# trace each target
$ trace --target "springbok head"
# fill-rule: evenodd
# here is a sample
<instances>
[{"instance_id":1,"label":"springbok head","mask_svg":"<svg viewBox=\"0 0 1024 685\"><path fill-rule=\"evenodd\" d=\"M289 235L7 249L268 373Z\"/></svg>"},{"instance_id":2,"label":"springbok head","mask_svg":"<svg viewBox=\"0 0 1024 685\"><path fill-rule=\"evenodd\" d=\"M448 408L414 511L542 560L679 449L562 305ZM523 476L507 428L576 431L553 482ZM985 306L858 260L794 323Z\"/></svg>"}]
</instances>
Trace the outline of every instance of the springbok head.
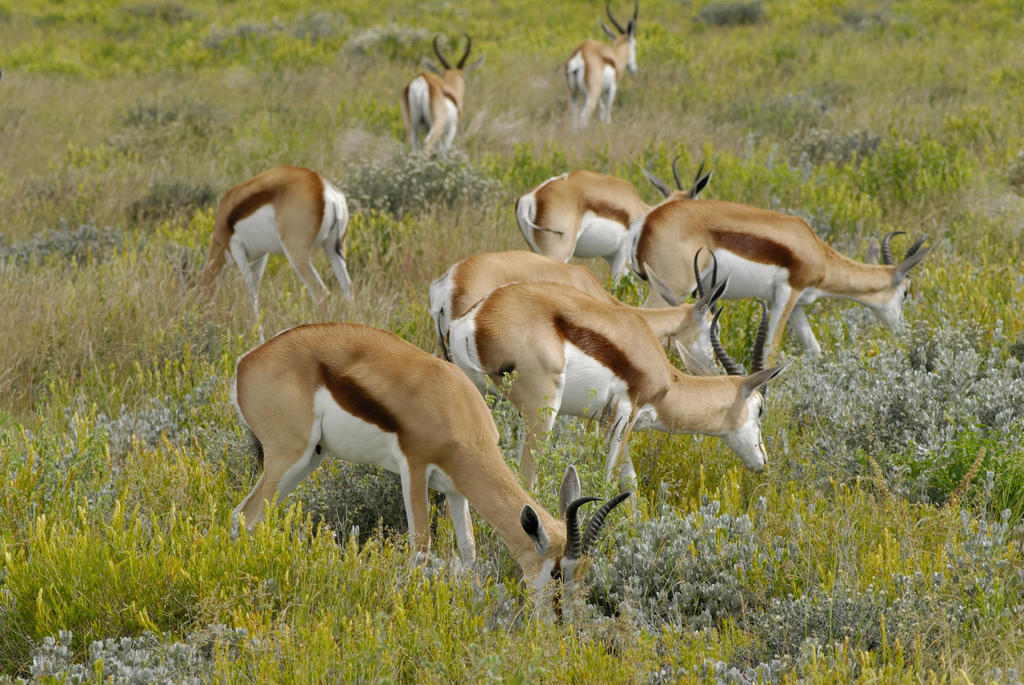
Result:
<instances>
[{"instance_id":1,"label":"springbok head","mask_svg":"<svg viewBox=\"0 0 1024 685\"><path fill-rule=\"evenodd\" d=\"M745 467L754 472L762 472L768 460L762 437L760 423L764 413L765 385L785 369L790 363L765 369L765 347L768 325L768 310L764 301L758 300L762 310L761 320L758 327L752 352L751 372L748 376L742 365L734 361L720 343L718 319L722 309L718 308L714 316L711 328L711 344L719 361L728 375L738 377L735 411L731 412L735 419L733 425L718 435L727 446L738 456ZM711 375L710 371L688 360L681 347L677 345L677 349L691 372L701 375Z\"/></svg>"},{"instance_id":2,"label":"springbok head","mask_svg":"<svg viewBox=\"0 0 1024 685\"><path fill-rule=\"evenodd\" d=\"M869 243L866 261L870 264L878 264L880 256L882 265L892 268L891 282L888 288L884 288L873 301L865 302L879 321L893 330L898 330L902 324L902 315L905 302L909 295L910 280L908 275L910 270L925 258L932 248L921 249L928 236L923 236L913 243L899 263L895 263L890 244L891 239L897 235L906 234L902 231L893 231L884 236L880 244L873 238Z\"/></svg>"},{"instance_id":3,"label":"springbok head","mask_svg":"<svg viewBox=\"0 0 1024 685\"><path fill-rule=\"evenodd\" d=\"M481 56L467 66L465 64L471 49L472 41L468 33L463 33L466 40L465 49L460 59L456 62L454 68L444 55L439 46L440 35L435 36L433 42L434 52L443 67L440 67L428 58L424 58L423 62L426 67L439 76L452 91L460 105L463 100L465 91L464 76L477 68L483 63L485 56Z\"/></svg>"},{"instance_id":4,"label":"springbok head","mask_svg":"<svg viewBox=\"0 0 1024 685\"><path fill-rule=\"evenodd\" d=\"M550 537L533 508L528 505L521 510L520 521L523 529L534 542L537 554L544 560L541 567L532 578L531 585L535 591L541 591L551 580L556 580L567 586L571 586L584 576L590 564L590 555L609 512L628 498L633 493L623 492L602 504L589 520L582 531L579 522L579 510L583 505L600 499L596 497L580 497L581 489L578 473L571 465L567 470L559 490L559 504L565 527L565 544L562 550L553 549Z\"/></svg>"},{"instance_id":5,"label":"springbok head","mask_svg":"<svg viewBox=\"0 0 1024 685\"><path fill-rule=\"evenodd\" d=\"M688 189L684 190L677 166L680 156L676 155L672 163L672 170L677 189L676 191L672 191L665 182L648 169L641 166L641 170L647 179L662 195L666 200L675 199L696 199L701 191L705 188L713 172L708 172L702 176L705 162L702 160L697 172L693 183Z\"/></svg>"},{"instance_id":6,"label":"springbok head","mask_svg":"<svg viewBox=\"0 0 1024 685\"><path fill-rule=\"evenodd\" d=\"M712 255L714 264L709 282L705 283L701 278L698 264L700 248L695 256L693 264L696 287L695 294L697 298L689 318L681 320L677 331L665 341L666 349L671 349L673 344L680 344L701 364L707 366L713 363L714 353L711 343L710 333L717 303L727 289L728 279L717 283L717 259ZM650 284L670 306L675 307L681 305L681 300L672 288L656 274L646 262L643 267Z\"/></svg>"},{"instance_id":7,"label":"springbok head","mask_svg":"<svg viewBox=\"0 0 1024 685\"><path fill-rule=\"evenodd\" d=\"M599 20L600 26L613 42L613 46L617 47L623 43L628 43L629 49L626 67L631 74L636 75L637 71L636 54L636 42L635 33L638 14L638 0L635 0L633 16L629 19L625 28L621 24L614 16L610 9L610 4L606 5L606 13L609 19L616 28L618 33L613 32L603 21Z\"/></svg>"}]
</instances>

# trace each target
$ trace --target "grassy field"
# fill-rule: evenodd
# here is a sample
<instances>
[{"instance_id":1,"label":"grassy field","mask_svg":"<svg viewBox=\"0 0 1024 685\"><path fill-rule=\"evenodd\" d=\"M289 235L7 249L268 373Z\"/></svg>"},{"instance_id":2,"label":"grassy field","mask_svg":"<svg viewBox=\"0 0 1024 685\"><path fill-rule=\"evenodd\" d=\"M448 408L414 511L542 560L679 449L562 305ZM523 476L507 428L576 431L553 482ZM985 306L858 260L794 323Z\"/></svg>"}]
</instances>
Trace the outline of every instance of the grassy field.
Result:
<instances>
[{"instance_id":1,"label":"grassy field","mask_svg":"<svg viewBox=\"0 0 1024 685\"><path fill-rule=\"evenodd\" d=\"M937 1L641 2L638 27L638 75L621 82L610 124L572 131L559 66L582 39L599 36L599 2L406 3L352 0L330 10L309 2L0 0L0 653L0 680L340 682L1020 682L1024 674L1024 187L1024 2ZM490 528L478 521L479 567L455 571L452 526L440 516L429 563L412 565L397 478L374 471L326 463L253 534L230 540L228 516L258 475L229 399L235 360L256 343L255 323L237 270L226 268L210 297L194 291L221 193L275 163L310 166L336 182L351 199L348 256L355 297L343 299L321 254L315 264L334 292L320 312L283 258L271 259L260 293L266 333L315 320L354 320L385 328L436 354L426 287L452 263L474 252L524 248L511 208L517 195L550 176L580 167L626 177L653 203L638 166L647 163L665 178L675 154L686 176L705 158L715 173L704 196L798 213L842 253L863 259L868 239L898 229L897 251L925 233L935 249L914 275L905 331L890 334L855 304L822 300L808 311L825 354L806 360L792 339L781 355L796 362L772 387L763 425L771 462L765 474L750 474L718 439L641 433L630 443L639 476L638 494L611 517L585 585L566 601L563 620L529 599L510 554ZM439 31L454 44L465 30L487 62L468 79L464 118L448 160L407 157L398 96ZM596 425L560 420L540 463L539 500L550 507L565 464L576 463L588 492L609 495ZM737 359L750 354L752 303L729 303L722 340ZM518 416L500 400L493 406L506 456L515 461ZM625 283L616 294L638 302L643 288Z\"/></svg>"}]
</instances>

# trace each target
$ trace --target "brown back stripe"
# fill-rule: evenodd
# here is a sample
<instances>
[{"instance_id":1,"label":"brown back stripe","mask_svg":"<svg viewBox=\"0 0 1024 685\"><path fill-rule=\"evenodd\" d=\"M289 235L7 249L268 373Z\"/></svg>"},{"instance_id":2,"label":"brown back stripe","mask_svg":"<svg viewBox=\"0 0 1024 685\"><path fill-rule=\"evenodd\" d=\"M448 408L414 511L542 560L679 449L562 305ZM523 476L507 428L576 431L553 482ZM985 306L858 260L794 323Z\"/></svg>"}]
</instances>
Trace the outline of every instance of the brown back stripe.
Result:
<instances>
[{"instance_id":1,"label":"brown back stripe","mask_svg":"<svg viewBox=\"0 0 1024 685\"><path fill-rule=\"evenodd\" d=\"M791 270L798 261L793 253L786 246L772 240L748 233L712 229L710 232L717 247L723 248L743 257L760 263L775 264Z\"/></svg>"},{"instance_id":2,"label":"brown back stripe","mask_svg":"<svg viewBox=\"0 0 1024 685\"><path fill-rule=\"evenodd\" d=\"M644 372L635 366L623 352L611 341L596 331L577 325L560 313L554 319L554 326L559 335L612 371L617 376L623 379L631 391L638 387L643 382Z\"/></svg>"},{"instance_id":3,"label":"brown back stripe","mask_svg":"<svg viewBox=\"0 0 1024 685\"><path fill-rule=\"evenodd\" d=\"M395 416L383 405L375 399L352 378L334 373L328 366L320 361L319 370L322 381L338 404L346 411L357 417L375 425L387 432L398 434L399 430L399 423Z\"/></svg>"},{"instance_id":4,"label":"brown back stripe","mask_svg":"<svg viewBox=\"0 0 1024 685\"><path fill-rule=\"evenodd\" d=\"M629 213L620 207L607 203L591 199L585 209L589 209L599 216L617 221L622 224L628 229L630 221Z\"/></svg>"},{"instance_id":5,"label":"brown back stripe","mask_svg":"<svg viewBox=\"0 0 1024 685\"><path fill-rule=\"evenodd\" d=\"M246 218L263 206L272 203L276 194L276 189L266 189L247 196L232 209L228 217L227 224L229 229L233 230L236 223Z\"/></svg>"}]
</instances>

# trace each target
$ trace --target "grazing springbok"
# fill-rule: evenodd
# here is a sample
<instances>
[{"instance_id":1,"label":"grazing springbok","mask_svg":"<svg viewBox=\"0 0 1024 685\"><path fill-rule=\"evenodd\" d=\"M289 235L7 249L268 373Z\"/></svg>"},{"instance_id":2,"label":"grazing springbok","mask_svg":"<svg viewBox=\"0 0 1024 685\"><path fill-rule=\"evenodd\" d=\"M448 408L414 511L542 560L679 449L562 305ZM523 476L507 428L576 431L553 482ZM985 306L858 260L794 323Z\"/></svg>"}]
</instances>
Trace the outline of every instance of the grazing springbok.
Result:
<instances>
[{"instance_id":1,"label":"grazing springbok","mask_svg":"<svg viewBox=\"0 0 1024 685\"><path fill-rule=\"evenodd\" d=\"M574 50L565 66L569 94L571 114L584 124L588 121L595 107L598 107L600 121L611 123L611 109L618 83L627 68L632 75L637 74L636 55L636 26L639 4L635 1L634 13L625 28L616 20L610 9L610 4L606 6L606 14L617 30L618 35L600 20L601 27L613 42L612 47L589 38Z\"/></svg>"},{"instance_id":2,"label":"grazing springbok","mask_svg":"<svg viewBox=\"0 0 1024 685\"><path fill-rule=\"evenodd\" d=\"M531 488L535 479L534 448L538 440L550 431L557 413L590 418L610 414L609 447L605 474L611 479L615 464L634 424L674 433L698 433L720 436L749 470L761 471L768 459L759 433L763 398L758 389L785 368L760 369L749 376L692 377L674 368L649 326L637 313L570 288L554 287L548 283L516 283L497 288L450 325L450 347L453 359L483 392L488 379L500 384L505 374L517 372L508 394L527 426L521 454L521 474ZM628 451L621 471L623 479L636 479ZM764 356L755 348L755 364Z\"/></svg>"},{"instance_id":3,"label":"grazing springbok","mask_svg":"<svg viewBox=\"0 0 1024 685\"><path fill-rule=\"evenodd\" d=\"M440 68L426 57L423 62L432 73L421 72L403 89L401 101L403 118L412 150L416 153L420 148L419 135L425 133L424 148L429 151L436 145L440 154L444 155L453 142L458 124L461 119L465 89L465 76L484 62L483 55L468 66L463 67L470 53L472 38L467 34L463 34L466 39L466 48L454 69L441 52L438 43L440 36L435 36L433 43L434 51L444 68Z\"/></svg>"},{"instance_id":4,"label":"grazing springbok","mask_svg":"<svg viewBox=\"0 0 1024 685\"><path fill-rule=\"evenodd\" d=\"M646 321L656 336L668 350L678 340L701 364L712 364L713 356L710 340L710 327L715 303L726 285L713 282L706 290L702 282L698 284L699 298L695 304L681 303L675 293L666 289L660 296L671 305L665 308L639 308L622 303L605 290L592 272L581 266L568 264L534 253L523 251L511 251L477 254L458 262L431 284L429 310L435 324L444 357L451 360L448 344L450 323L495 288L514 282L531 282L546 281L561 289L573 287L599 300L633 311ZM664 283L650 270L652 287L664 287Z\"/></svg>"},{"instance_id":5,"label":"grazing springbok","mask_svg":"<svg viewBox=\"0 0 1024 685\"><path fill-rule=\"evenodd\" d=\"M688 292L697 282L691 270L680 265L689 265L703 249L700 268L706 270L713 255L728 284L724 299L759 297L772 302L769 329L769 356L778 351L787 320L791 320L797 337L806 352L817 355L821 350L808 322L803 308L823 296L851 299L869 307L877 319L891 328L898 328L909 286L908 272L929 253L930 249L921 249L925 236L913 243L900 263L894 265L889 243L896 232L886 235L881 244L883 265L857 262L840 254L819 238L802 218L737 203L706 200L695 202L669 200L657 206L631 226L631 264L643 278L645 265L652 267L674 292ZM646 304L657 305L662 301L657 290L651 289Z\"/></svg>"},{"instance_id":6,"label":"grazing springbok","mask_svg":"<svg viewBox=\"0 0 1024 685\"><path fill-rule=\"evenodd\" d=\"M349 296L351 286L344 253L344 244L349 216L345 195L319 173L306 168L290 166L276 166L228 190L223 197L217 210L213 234L200 284L208 287L226 262L225 252L229 252L240 271L245 282L255 316L259 319L258 290L269 254L284 253L306 286L315 306L320 306L329 292L312 264L313 250L318 247L322 248L344 293Z\"/></svg>"},{"instance_id":7,"label":"grazing springbok","mask_svg":"<svg viewBox=\"0 0 1024 685\"><path fill-rule=\"evenodd\" d=\"M564 262L574 256L582 258L602 257L610 264L613 278L617 279L626 271L630 254L629 227L636 220L650 211L651 207L643 202L633 185L623 179L585 170L577 170L547 180L518 199L515 208L518 224L529 247L533 251ZM703 161L691 188L683 192L677 168L678 156L671 167L682 196L695 199L708 183L711 173L702 176ZM671 194L667 185L647 169L641 169L649 180L666 198Z\"/></svg>"},{"instance_id":8,"label":"grazing springbok","mask_svg":"<svg viewBox=\"0 0 1024 685\"><path fill-rule=\"evenodd\" d=\"M572 583L577 565L591 548L607 513L630 494L625 492L605 503L591 520L581 538L576 516L579 506L596 498L580 498L580 484L574 468L569 467L558 494L564 522L555 519L526 493L504 461L498 446L498 433L486 403L463 373L390 333L357 323L306 324L287 330L243 355L238 361L234 398L241 420L257 438L263 471L253 490L232 512L232 532L237 534L240 515L249 531L264 517L265 508L275 495L281 500L329 454L355 463L376 465L399 475L412 545L422 555L430 551L428 487L446 494L462 562L469 567L475 560L475 544L469 504L492 525L510 549L528 581L537 589L556 576Z\"/></svg>"}]
</instances>

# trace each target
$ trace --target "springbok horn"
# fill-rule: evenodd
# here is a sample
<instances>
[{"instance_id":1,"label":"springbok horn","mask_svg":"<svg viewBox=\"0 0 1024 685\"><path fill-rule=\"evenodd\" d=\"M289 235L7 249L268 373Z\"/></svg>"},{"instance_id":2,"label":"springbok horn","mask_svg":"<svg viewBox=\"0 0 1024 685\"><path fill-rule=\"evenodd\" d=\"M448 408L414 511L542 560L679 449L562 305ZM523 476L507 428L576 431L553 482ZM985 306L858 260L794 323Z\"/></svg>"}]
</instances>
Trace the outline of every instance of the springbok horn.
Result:
<instances>
[{"instance_id":1,"label":"springbok horn","mask_svg":"<svg viewBox=\"0 0 1024 685\"><path fill-rule=\"evenodd\" d=\"M651 171L641 166L641 170L650 183L666 198L672 193L665 182L656 176Z\"/></svg>"},{"instance_id":2,"label":"springbok horn","mask_svg":"<svg viewBox=\"0 0 1024 685\"><path fill-rule=\"evenodd\" d=\"M610 29L602 20L599 20L599 24L608 37L613 40L617 39L617 34Z\"/></svg>"},{"instance_id":3,"label":"springbok horn","mask_svg":"<svg viewBox=\"0 0 1024 685\"><path fill-rule=\"evenodd\" d=\"M615 18L611 12L610 3L606 5L606 11L607 15L610 20L614 25L620 34L625 34L627 30L623 28Z\"/></svg>"},{"instance_id":4,"label":"springbok horn","mask_svg":"<svg viewBox=\"0 0 1024 685\"><path fill-rule=\"evenodd\" d=\"M894 262L891 250L890 243L891 238L896 235L905 234L903 231L894 231L887 234L881 241L881 253L882 263L885 265L892 265Z\"/></svg>"},{"instance_id":5,"label":"springbok horn","mask_svg":"<svg viewBox=\"0 0 1024 685\"><path fill-rule=\"evenodd\" d=\"M760 322L757 331L752 351L751 372L752 374L764 369L764 348L766 340L769 319L768 318L768 307L764 301L759 298L757 300L762 310Z\"/></svg>"},{"instance_id":6,"label":"springbok horn","mask_svg":"<svg viewBox=\"0 0 1024 685\"><path fill-rule=\"evenodd\" d=\"M634 11L632 19L635 25L635 23L638 17L638 0L634 0Z\"/></svg>"},{"instance_id":7,"label":"springbok horn","mask_svg":"<svg viewBox=\"0 0 1024 685\"><path fill-rule=\"evenodd\" d=\"M698 295L702 301L705 297L705 290L702 282L698 265L698 258L700 253L703 248L701 246L694 255L693 265L694 273Z\"/></svg>"},{"instance_id":8,"label":"springbok horn","mask_svg":"<svg viewBox=\"0 0 1024 685\"><path fill-rule=\"evenodd\" d=\"M468 33L464 33L466 40L466 46L465 51L461 58L458 62L456 68L462 69L470 53L471 45L471 39Z\"/></svg>"},{"instance_id":9,"label":"springbok horn","mask_svg":"<svg viewBox=\"0 0 1024 685\"><path fill-rule=\"evenodd\" d=\"M574 500L567 506L565 514L566 536L567 536L565 554L567 558L576 560L580 559L583 551L580 535L580 530L577 516L579 507L587 503L600 499L592 496L590 497L582 497Z\"/></svg>"},{"instance_id":10,"label":"springbok horn","mask_svg":"<svg viewBox=\"0 0 1024 685\"><path fill-rule=\"evenodd\" d=\"M922 236L909 247L903 259L905 260L916 254L921 247L927 239L927 236Z\"/></svg>"},{"instance_id":11,"label":"springbok horn","mask_svg":"<svg viewBox=\"0 0 1024 685\"><path fill-rule=\"evenodd\" d=\"M435 35L433 42L434 51L436 55L441 62L445 69L451 69L451 65L449 63L442 54L438 45L438 41L441 35Z\"/></svg>"},{"instance_id":12,"label":"springbok horn","mask_svg":"<svg viewBox=\"0 0 1024 685\"><path fill-rule=\"evenodd\" d=\"M591 551L596 540L605 522L605 519L608 513L631 495L631 492L627 491L620 494L603 504L588 522L584 535L582 543L584 555L588 555Z\"/></svg>"},{"instance_id":13,"label":"springbok horn","mask_svg":"<svg viewBox=\"0 0 1024 685\"><path fill-rule=\"evenodd\" d=\"M718 320L722 310L720 307L716 312L713 318L710 330L710 339L712 347L718 359L729 375L746 376L745 369L731 358L722 346L718 336L719 332L719 327Z\"/></svg>"},{"instance_id":14,"label":"springbok horn","mask_svg":"<svg viewBox=\"0 0 1024 685\"><path fill-rule=\"evenodd\" d=\"M672 166L673 175L675 179L676 185L678 190L682 190L682 185L678 171L677 165L680 157L680 155L676 155L673 161Z\"/></svg>"}]
</instances>

